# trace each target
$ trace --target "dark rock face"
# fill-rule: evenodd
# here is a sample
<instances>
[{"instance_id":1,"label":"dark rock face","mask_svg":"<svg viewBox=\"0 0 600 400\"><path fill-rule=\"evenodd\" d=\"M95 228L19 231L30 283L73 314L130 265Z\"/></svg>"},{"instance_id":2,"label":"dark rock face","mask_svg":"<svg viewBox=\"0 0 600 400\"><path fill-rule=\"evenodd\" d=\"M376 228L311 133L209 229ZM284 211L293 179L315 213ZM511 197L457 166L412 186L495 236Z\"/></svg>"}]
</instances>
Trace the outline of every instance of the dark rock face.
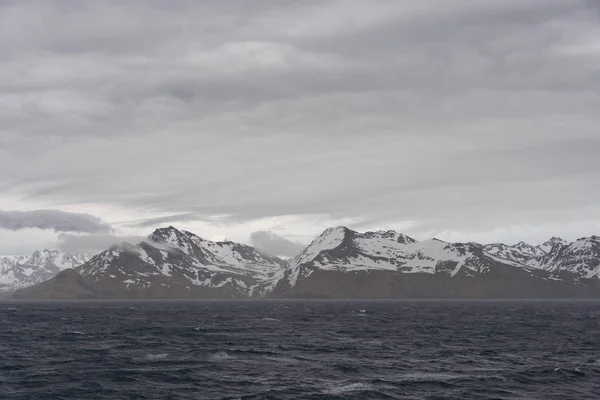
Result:
<instances>
[{"instance_id":1,"label":"dark rock face","mask_svg":"<svg viewBox=\"0 0 600 400\"><path fill-rule=\"evenodd\" d=\"M89 299L98 298L91 282L86 279L72 269L66 269L53 278L49 280L34 286L15 291L14 297L20 299Z\"/></svg>"},{"instance_id":2,"label":"dark rock face","mask_svg":"<svg viewBox=\"0 0 600 400\"><path fill-rule=\"evenodd\" d=\"M335 271L316 271L307 278L300 281L293 287L289 287L278 294L282 297L300 298L422 298L511 299L564 298L593 298L600 297L600 286L596 283L589 285L575 285L565 282L533 277L528 274L500 267L491 273L479 276L460 276L452 278L443 274L409 274L387 271L359 271L343 273Z\"/></svg>"}]
</instances>

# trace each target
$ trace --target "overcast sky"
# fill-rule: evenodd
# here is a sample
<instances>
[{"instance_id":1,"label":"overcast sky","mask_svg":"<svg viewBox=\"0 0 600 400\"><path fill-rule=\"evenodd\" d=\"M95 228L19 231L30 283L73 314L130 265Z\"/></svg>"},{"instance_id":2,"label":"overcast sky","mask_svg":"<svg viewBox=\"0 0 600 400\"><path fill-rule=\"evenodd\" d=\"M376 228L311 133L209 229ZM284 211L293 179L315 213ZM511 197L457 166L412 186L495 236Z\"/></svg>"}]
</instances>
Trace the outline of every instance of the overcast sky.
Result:
<instances>
[{"instance_id":1,"label":"overcast sky","mask_svg":"<svg viewBox=\"0 0 600 400\"><path fill-rule=\"evenodd\" d=\"M229 239L292 251L331 225L345 225L358 230L395 229L419 239L434 237L454 241L540 242L554 235L572 239L600 232L600 0L366 0L90 1L0 1L0 253L28 253L40 247L73 246L72 238L84 233L87 247L97 238L103 247L114 236L147 235L156 227L172 224L210 239Z\"/></svg>"}]
</instances>

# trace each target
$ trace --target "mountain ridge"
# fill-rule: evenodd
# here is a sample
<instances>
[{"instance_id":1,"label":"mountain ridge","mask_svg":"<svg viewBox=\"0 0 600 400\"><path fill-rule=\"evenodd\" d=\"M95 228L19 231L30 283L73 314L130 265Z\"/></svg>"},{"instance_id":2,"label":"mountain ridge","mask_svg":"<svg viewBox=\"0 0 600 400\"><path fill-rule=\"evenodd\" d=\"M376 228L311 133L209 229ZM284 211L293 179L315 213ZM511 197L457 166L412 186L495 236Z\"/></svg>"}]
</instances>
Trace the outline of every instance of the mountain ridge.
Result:
<instances>
[{"instance_id":1,"label":"mountain ridge","mask_svg":"<svg viewBox=\"0 0 600 400\"><path fill-rule=\"evenodd\" d=\"M0 256L0 291L13 291L17 289L34 285L50 279L64 269L75 267L84 263L92 257L87 253L73 254L62 252L58 250L51 250L45 249L42 251L35 250L30 256Z\"/></svg>"},{"instance_id":2,"label":"mountain ridge","mask_svg":"<svg viewBox=\"0 0 600 400\"><path fill-rule=\"evenodd\" d=\"M502 244L450 243L434 238L420 242L394 230L360 232L341 226L328 228L295 257L288 261L267 255L250 246L230 241L212 242L192 233L170 227L156 229L147 239L136 245L124 243L112 246L74 269L88 284L81 291L96 287L95 297L154 298L224 298L346 296L350 287L359 288L360 296L385 297L419 296L423 294L462 297L478 297L510 295L521 297L583 296L600 296L588 287L595 287L600 280L600 238L594 236L570 243L555 237L536 247L522 242L511 246ZM35 296L35 288L18 291L17 297Z\"/></svg>"}]
</instances>

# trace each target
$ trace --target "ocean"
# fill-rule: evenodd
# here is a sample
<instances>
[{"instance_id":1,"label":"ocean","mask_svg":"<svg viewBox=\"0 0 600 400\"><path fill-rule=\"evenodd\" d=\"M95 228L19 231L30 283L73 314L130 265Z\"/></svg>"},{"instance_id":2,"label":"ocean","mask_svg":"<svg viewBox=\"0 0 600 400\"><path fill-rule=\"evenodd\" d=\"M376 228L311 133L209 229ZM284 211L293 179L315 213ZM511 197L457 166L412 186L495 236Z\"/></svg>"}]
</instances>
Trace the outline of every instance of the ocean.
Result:
<instances>
[{"instance_id":1,"label":"ocean","mask_svg":"<svg viewBox=\"0 0 600 400\"><path fill-rule=\"evenodd\" d=\"M600 301L389 301L248 300L244 301L136 301L38 302L0 302L0 399L401 399L600 399Z\"/></svg>"}]
</instances>

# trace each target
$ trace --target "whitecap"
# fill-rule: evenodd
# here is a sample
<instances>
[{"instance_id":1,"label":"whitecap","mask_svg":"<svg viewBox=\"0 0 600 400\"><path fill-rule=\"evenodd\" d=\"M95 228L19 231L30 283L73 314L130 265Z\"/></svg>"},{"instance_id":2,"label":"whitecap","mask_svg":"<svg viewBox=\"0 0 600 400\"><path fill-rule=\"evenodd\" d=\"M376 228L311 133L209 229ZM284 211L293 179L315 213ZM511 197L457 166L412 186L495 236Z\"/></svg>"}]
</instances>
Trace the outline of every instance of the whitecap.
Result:
<instances>
[{"instance_id":1,"label":"whitecap","mask_svg":"<svg viewBox=\"0 0 600 400\"><path fill-rule=\"evenodd\" d=\"M262 320L267 321L274 321L279 322L280 320L275 318L267 317L263 318L262 319Z\"/></svg>"},{"instance_id":2,"label":"whitecap","mask_svg":"<svg viewBox=\"0 0 600 400\"><path fill-rule=\"evenodd\" d=\"M222 361L227 360L232 358L229 354L223 351L215 353L214 353L209 356L209 360L212 361Z\"/></svg>"},{"instance_id":3,"label":"whitecap","mask_svg":"<svg viewBox=\"0 0 600 400\"><path fill-rule=\"evenodd\" d=\"M67 334L78 335L84 335L84 333L80 331L72 330L74 331L67 331Z\"/></svg>"},{"instance_id":4,"label":"whitecap","mask_svg":"<svg viewBox=\"0 0 600 400\"><path fill-rule=\"evenodd\" d=\"M151 360L160 360L164 359L168 357L168 355L167 353L149 354L146 354L146 359Z\"/></svg>"},{"instance_id":5,"label":"whitecap","mask_svg":"<svg viewBox=\"0 0 600 400\"><path fill-rule=\"evenodd\" d=\"M353 384L348 384L337 386L331 387L324 393L332 395L338 395L360 391L368 390L372 389L372 385L361 383L351 383Z\"/></svg>"},{"instance_id":6,"label":"whitecap","mask_svg":"<svg viewBox=\"0 0 600 400\"><path fill-rule=\"evenodd\" d=\"M425 382L438 381L445 382L451 380L464 378L465 376L463 375L447 373L423 372L417 372L406 374L401 376L401 381L415 382L416 381Z\"/></svg>"},{"instance_id":7,"label":"whitecap","mask_svg":"<svg viewBox=\"0 0 600 400\"><path fill-rule=\"evenodd\" d=\"M282 356L267 356L269 357L265 357L265 359L276 362L294 364L299 363L299 360L293 358Z\"/></svg>"}]
</instances>

